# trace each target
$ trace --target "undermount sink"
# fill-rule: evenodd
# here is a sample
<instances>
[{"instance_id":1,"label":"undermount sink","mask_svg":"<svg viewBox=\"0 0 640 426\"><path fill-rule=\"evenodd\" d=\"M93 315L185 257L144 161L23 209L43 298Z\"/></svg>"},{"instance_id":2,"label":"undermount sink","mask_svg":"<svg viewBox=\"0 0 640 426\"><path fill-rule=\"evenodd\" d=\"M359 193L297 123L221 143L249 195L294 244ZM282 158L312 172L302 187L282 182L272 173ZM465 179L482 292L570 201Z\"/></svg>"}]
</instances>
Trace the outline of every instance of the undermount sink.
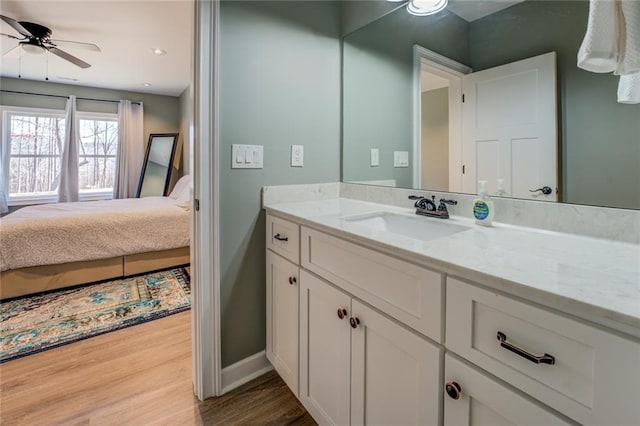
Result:
<instances>
[{"instance_id":1,"label":"undermount sink","mask_svg":"<svg viewBox=\"0 0 640 426\"><path fill-rule=\"evenodd\" d=\"M344 218L345 221L367 227L376 230L384 231L420 240L431 240L444 237L471 229L469 227L447 222L447 219L432 219L421 217L413 217L387 212L382 212Z\"/></svg>"}]
</instances>

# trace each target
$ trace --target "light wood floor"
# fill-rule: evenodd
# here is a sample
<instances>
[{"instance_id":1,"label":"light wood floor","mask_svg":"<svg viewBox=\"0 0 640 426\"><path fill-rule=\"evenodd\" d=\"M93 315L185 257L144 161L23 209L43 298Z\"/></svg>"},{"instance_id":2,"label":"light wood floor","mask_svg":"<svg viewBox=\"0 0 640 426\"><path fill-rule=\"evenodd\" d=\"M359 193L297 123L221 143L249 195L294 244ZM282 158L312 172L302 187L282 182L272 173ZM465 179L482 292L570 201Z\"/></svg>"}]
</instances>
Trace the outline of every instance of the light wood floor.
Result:
<instances>
[{"instance_id":1,"label":"light wood floor","mask_svg":"<svg viewBox=\"0 0 640 426\"><path fill-rule=\"evenodd\" d=\"M193 397L191 375L190 312L183 312L169 317L132 327L8 362L0 366L0 421L5 425L26 424L105 425L109 424L128 425L164 424L171 425L210 424L316 424L281 380L273 371L221 397L199 402Z\"/></svg>"}]
</instances>

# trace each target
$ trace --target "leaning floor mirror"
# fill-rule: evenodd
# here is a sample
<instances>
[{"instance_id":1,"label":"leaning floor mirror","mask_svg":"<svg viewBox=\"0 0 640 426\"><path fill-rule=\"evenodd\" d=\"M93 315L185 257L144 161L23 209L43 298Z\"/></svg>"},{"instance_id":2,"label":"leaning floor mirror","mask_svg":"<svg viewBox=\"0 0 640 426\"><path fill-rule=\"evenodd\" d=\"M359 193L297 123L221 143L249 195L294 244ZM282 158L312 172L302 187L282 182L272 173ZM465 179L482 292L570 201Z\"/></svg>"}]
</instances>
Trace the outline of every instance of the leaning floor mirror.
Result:
<instances>
[{"instance_id":1,"label":"leaning floor mirror","mask_svg":"<svg viewBox=\"0 0 640 426\"><path fill-rule=\"evenodd\" d=\"M150 134L136 195L138 198L152 196L166 196L167 194L179 133L164 133L162 134Z\"/></svg>"}]
</instances>

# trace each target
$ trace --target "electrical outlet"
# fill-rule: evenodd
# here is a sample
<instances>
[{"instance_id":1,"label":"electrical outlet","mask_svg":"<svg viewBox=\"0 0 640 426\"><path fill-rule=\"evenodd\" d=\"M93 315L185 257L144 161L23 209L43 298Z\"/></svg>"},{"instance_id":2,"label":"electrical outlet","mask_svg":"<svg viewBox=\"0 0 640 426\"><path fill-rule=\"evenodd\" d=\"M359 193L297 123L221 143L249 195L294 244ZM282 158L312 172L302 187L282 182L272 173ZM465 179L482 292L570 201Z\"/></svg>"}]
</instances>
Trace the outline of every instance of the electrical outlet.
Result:
<instances>
[{"instance_id":1,"label":"electrical outlet","mask_svg":"<svg viewBox=\"0 0 640 426\"><path fill-rule=\"evenodd\" d=\"M377 148L372 148L370 154L370 162L371 166L379 166L379 149Z\"/></svg>"},{"instance_id":2,"label":"electrical outlet","mask_svg":"<svg viewBox=\"0 0 640 426\"><path fill-rule=\"evenodd\" d=\"M291 145L291 166L294 167L302 167L303 165L304 147L301 145Z\"/></svg>"}]
</instances>

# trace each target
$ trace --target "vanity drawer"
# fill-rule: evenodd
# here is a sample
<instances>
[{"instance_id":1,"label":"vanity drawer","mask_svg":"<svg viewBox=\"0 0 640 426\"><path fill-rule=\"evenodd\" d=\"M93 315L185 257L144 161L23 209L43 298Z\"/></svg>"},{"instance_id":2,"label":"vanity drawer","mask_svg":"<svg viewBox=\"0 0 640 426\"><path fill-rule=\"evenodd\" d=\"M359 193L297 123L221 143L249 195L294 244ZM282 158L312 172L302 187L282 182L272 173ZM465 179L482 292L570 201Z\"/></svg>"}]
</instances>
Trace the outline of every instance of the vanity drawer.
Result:
<instances>
[{"instance_id":1,"label":"vanity drawer","mask_svg":"<svg viewBox=\"0 0 640 426\"><path fill-rule=\"evenodd\" d=\"M266 240L267 248L281 255L296 264L299 264L299 225L292 222L269 215L267 215L266 222Z\"/></svg>"},{"instance_id":2,"label":"vanity drawer","mask_svg":"<svg viewBox=\"0 0 640 426\"><path fill-rule=\"evenodd\" d=\"M421 333L439 342L442 338L442 319L444 274L433 271L308 228L301 227L301 263L303 267L321 276L362 300Z\"/></svg>"},{"instance_id":3,"label":"vanity drawer","mask_svg":"<svg viewBox=\"0 0 640 426\"><path fill-rule=\"evenodd\" d=\"M447 348L582 424L635 424L640 417L638 398L640 394L640 344L566 317L448 277L446 291L446 344ZM553 356L553 364L535 363L532 356Z\"/></svg>"}]
</instances>

